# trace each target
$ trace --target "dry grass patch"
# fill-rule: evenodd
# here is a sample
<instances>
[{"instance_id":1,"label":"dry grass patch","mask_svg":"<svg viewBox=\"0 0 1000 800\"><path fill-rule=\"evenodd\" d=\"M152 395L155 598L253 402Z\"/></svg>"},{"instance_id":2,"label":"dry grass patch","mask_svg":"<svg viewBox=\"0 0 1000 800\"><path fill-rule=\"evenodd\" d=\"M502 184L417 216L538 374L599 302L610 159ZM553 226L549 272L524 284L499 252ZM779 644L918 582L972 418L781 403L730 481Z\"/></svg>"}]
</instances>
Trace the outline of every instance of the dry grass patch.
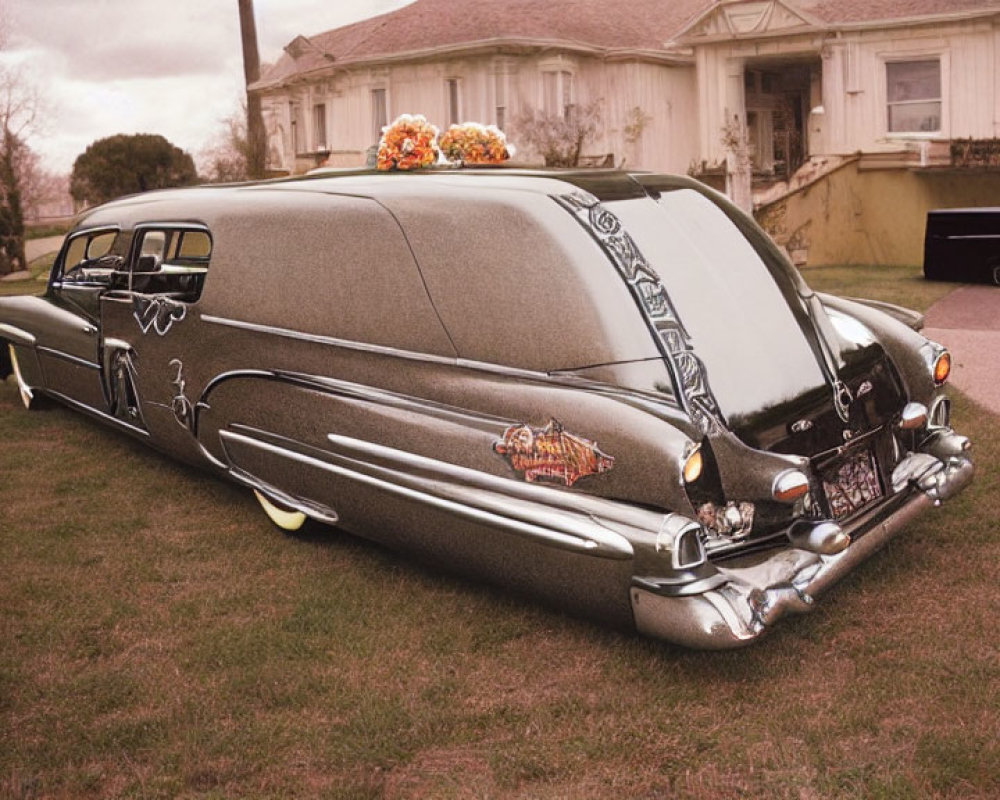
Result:
<instances>
[{"instance_id":1,"label":"dry grass patch","mask_svg":"<svg viewBox=\"0 0 1000 800\"><path fill-rule=\"evenodd\" d=\"M997 654L1000 537L995 520L1000 458L997 418L958 397L956 426L975 440L980 471L971 490L919 522L825 598L810 615L786 621L758 646L738 652L698 653L624 635L441 572L336 531L297 538L280 535L267 524L247 492L170 461L61 407L31 415L20 410L11 380L0 389L0 797L301 798L739 798L988 798L1000 796L1000 664Z\"/></svg>"}]
</instances>

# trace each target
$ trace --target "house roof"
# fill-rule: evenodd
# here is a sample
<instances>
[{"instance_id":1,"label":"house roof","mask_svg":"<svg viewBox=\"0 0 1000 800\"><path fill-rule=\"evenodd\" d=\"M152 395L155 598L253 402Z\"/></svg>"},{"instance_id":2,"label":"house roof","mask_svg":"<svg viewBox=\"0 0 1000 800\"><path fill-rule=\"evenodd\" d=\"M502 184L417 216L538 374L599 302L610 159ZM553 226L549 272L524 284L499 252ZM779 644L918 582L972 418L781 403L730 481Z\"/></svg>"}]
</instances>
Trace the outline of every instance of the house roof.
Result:
<instances>
[{"instance_id":1,"label":"house roof","mask_svg":"<svg viewBox=\"0 0 1000 800\"><path fill-rule=\"evenodd\" d=\"M627 52L642 52L669 57L668 42L684 36L698 20L704 19L720 8L736 5L763 6L762 0L621 0L616 6L605 0L513 0L488 4L458 0L418 0L395 11L312 36L296 36L277 63L266 68L255 88L277 85L294 76L334 66L349 66L465 50L481 46L542 46L584 50L605 55ZM789 10L801 13L802 21L823 29L914 19L1000 13L1000 0L777 0Z\"/></svg>"},{"instance_id":2,"label":"house roof","mask_svg":"<svg viewBox=\"0 0 1000 800\"><path fill-rule=\"evenodd\" d=\"M627 14L607 0L508 0L502 3L463 3L459 0L418 0L398 10L309 37L305 47L298 36L278 62L266 70L259 85L278 83L291 76L337 64L348 65L413 54L490 44L562 46L608 53L625 50L663 51L663 44L670 34L712 5L712 0L623 0L630 10Z\"/></svg>"},{"instance_id":3,"label":"house roof","mask_svg":"<svg viewBox=\"0 0 1000 800\"><path fill-rule=\"evenodd\" d=\"M791 0L788 5L802 9L822 21L833 24L845 23L873 22L945 15L952 16L970 12L982 11L987 13L1000 11L1000 0Z\"/></svg>"}]
</instances>

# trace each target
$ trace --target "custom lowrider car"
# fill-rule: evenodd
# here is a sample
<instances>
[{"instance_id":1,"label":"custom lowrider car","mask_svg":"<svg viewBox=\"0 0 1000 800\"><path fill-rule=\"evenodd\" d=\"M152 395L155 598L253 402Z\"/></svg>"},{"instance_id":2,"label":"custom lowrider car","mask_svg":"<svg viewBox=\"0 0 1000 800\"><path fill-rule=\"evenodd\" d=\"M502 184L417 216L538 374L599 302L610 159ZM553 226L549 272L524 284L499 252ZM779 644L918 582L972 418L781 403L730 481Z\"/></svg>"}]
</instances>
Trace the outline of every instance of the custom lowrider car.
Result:
<instances>
[{"instance_id":1,"label":"custom lowrider car","mask_svg":"<svg viewBox=\"0 0 1000 800\"><path fill-rule=\"evenodd\" d=\"M43 297L0 298L3 373L14 373L26 407L50 397L252 489L275 524L292 531L309 520L331 523L618 625L693 647L723 648L752 642L788 612L801 611L920 512L952 496L971 480L970 443L949 428L948 353L918 333L920 316L900 308L815 294L755 224L712 191L686 178L610 171L538 172L495 169L414 174L360 173L152 193L118 200L90 212L66 238Z\"/></svg>"}]
</instances>

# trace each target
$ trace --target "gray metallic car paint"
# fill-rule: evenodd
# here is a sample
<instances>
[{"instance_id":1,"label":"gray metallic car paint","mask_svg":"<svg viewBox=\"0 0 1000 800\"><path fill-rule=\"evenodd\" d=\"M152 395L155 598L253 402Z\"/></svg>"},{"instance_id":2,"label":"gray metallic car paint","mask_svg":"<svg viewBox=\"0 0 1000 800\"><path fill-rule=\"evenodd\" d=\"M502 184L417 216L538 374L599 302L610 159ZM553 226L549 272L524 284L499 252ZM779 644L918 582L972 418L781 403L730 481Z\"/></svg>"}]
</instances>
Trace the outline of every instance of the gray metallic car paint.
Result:
<instances>
[{"instance_id":1,"label":"gray metallic car paint","mask_svg":"<svg viewBox=\"0 0 1000 800\"><path fill-rule=\"evenodd\" d=\"M945 499L972 479L967 440L942 427L915 434L891 432L906 401L929 404L940 395L927 364L934 347L907 326L866 304L814 296L753 225L690 180L616 173L524 173L520 172L361 175L146 194L96 209L79 227L122 226L113 253L128 255L137 223L207 226L214 243L201 299L100 289L61 279L57 262L46 298L0 298L0 338L15 345L24 383L144 438L174 456L213 469L294 510L620 626L692 646L725 648L754 640L781 616L804 608L926 505ZM873 441L900 441L924 452L881 454L886 496L842 524L855 541L840 554L813 552L804 510L772 501L776 476L795 468L813 476L812 492L824 491L813 470ZM524 431L527 459L567 459L605 458L603 471L582 468L572 486L528 483L496 446L511 431ZM705 499L756 506L760 532L711 537L695 522ZM708 466L695 484L684 484L683 461L700 446ZM98 315L81 313L80 291L97 298ZM547 453L568 441L575 452ZM838 405L846 389L852 415Z\"/></svg>"}]
</instances>

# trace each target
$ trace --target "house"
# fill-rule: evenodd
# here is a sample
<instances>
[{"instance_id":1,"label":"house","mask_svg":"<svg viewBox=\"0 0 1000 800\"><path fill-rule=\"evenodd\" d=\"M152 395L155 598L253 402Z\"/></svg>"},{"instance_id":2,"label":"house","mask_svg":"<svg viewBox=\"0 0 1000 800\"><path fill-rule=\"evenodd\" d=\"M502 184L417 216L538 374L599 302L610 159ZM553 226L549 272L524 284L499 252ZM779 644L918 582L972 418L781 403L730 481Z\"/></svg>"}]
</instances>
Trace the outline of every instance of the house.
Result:
<instances>
[{"instance_id":1,"label":"house","mask_svg":"<svg viewBox=\"0 0 1000 800\"><path fill-rule=\"evenodd\" d=\"M699 175L750 208L799 263L919 263L927 208L1000 202L1000 0L628 0L612 5L603 0L518 0L488 5L449 0L418 0L396 11L317 35L297 37L251 89L261 97L269 140L269 167L277 173L301 172L316 165L350 166L364 163L383 126L401 112L422 113L439 126L469 120L499 125L517 145L518 127L529 110L564 119L599 107L600 126L582 154L588 161ZM540 163L540 155L522 148L518 159Z\"/></svg>"}]
</instances>

